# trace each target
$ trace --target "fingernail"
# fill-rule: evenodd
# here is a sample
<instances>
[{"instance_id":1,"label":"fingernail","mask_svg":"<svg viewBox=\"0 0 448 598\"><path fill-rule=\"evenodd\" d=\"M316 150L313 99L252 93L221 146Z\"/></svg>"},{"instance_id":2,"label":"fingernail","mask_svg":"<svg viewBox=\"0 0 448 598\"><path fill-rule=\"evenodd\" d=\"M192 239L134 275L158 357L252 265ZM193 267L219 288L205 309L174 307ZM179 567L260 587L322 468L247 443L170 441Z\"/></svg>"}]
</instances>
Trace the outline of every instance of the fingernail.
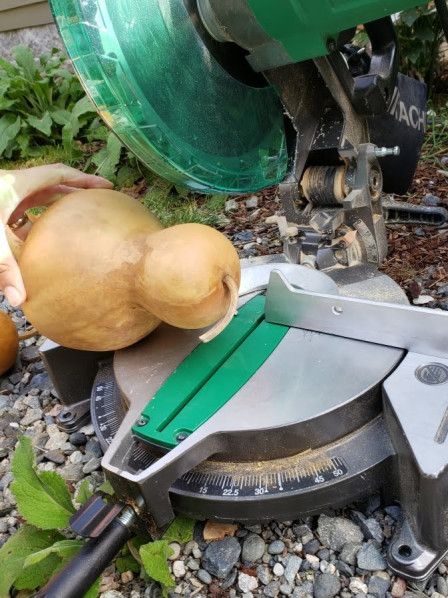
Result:
<instances>
[{"instance_id":1,"label":"fingernail","mask_svg":"<svg viewBox=\"0 0 448 598\"><path fill-rule=\"evenodd\" d=\"M16 288L12 286L9 286L4 289L4 293L9 303L12 307L18 307L22 302L22 297L20 293Z\"/></svg>"}]
</instances>

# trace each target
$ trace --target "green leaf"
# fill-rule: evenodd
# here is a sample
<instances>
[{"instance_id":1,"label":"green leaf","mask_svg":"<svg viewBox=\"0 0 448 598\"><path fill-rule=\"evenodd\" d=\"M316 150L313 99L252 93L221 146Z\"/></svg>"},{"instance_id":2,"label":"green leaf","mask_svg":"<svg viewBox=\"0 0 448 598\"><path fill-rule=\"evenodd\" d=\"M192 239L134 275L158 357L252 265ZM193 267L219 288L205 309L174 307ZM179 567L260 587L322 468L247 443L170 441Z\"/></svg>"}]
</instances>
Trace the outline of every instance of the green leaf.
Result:
<instances>
[{"instance_id":1,"label":"green leaf","mask_svg":"<svg viewBox=\"0 0 448 598\"><path fill-rule=\"evenodd\" d=\"M193 536L195 521L191 519L184 517L178 516L174 520L163 535L163 540L165 540L169 543L173 542L177 542L183 544L193 540Z\"/></svg>"},{"instance_id":2,"label":"green leaf","mask_svg":"<svg viewBox=\"0 0 448 598\"><path fill-rule=\"evenodd\" d=\"M109 495L112 496L116 493L115 492L112 486L108 480L107 480L101 484L98 488L98 491Z\"/></svg>"},{"instance_id":3,"label":"green leaf","mask_svg":"<svg viewBox=\"0 0 448 598\"><path fill-rule=\"evenodd\" d=\"M106 147L93 156L92 162L98 166L96 174L112 181L114 181L116 170L120 160L122 145L118 138L111 132L108 137Z\"/></svg>"},{"instance_id":4,"label":"green leaf","mask_svg":"<svg viewBox=\"0 0 448 598\"><path fill-rule=\"evenodd\" d=\"M17 507L22 516L30 523L42 529L55 529L67 527L74 510L66 483L60 475L51 471L37 473L34 464L34 456L30 439L22 435L12 458L12 470L14 478L11 488L17 502Z\"/></svg>"},{"instance_id":5,"label":"green leaf","mask_svg":"<svg viewBox=\"0 0 448 598\"><path fill-rule=\"evenodd\" d=\"M119 168L116 178L116 184L118 188L129 186L133 185L136 180L141 177L140 173L135 169L127 165L124 165Z\"/></svg>"},{"instance_id":6,"label":"green leaf","mask_svg":"<svg viewBox=\"0 0 448 598\"><path fill-rule=\"evenodd\" d=\"M96 110L94 106L88 97L84 96L77 102L73 108L72 113L74 117L78 118L84 114L89 113L95 113L96 115Z\"/></svg>"},{"instance_id":7,"label":"green leaf","mask_svg":"<svg viewBox=\"0 0 448 598\"><path fill-rule=\"evenodd\" d=\"M30 555L26 558L24 563L26 567L39 563L50 555L54 554L63 559L69 559L76 555L85 544L84 540L64 539L53 544L53 545Z\"/></svg>"},{"instance_id":8,"label":"green leaf","mask_svg":"<svg viewBox=\"0 0 448 598\"><path fill-rule=\"evenodd\" d=\"M52 120L57 124L61 126L63 126L70 122L71 118L71 115L69 111L62 109L57 109L51 112L51 114Z\"/></svg>"},{"instance_id":9,"label":"green leaf","mask_svg":"<svg viewBox=\"0 0 448 598\"><path fill-rule=\"evenodd\" d=\"M0 97L0 111L4 111L9 109L14 105L16 101L14 100L9 100L4 97L4 95Z\"/></svg>"},{"instance_id":10,"label":"green leaf","mask_svg":"<svg viewBox=\"0 0 448 598\"><path fill-rule=\"evenodd\" d=\"M94 582L94 583L86 593L85 593L83 598L95 598L97 597L99 593L100 583L100 578Z\"/></svg>"},{"instance_id":11,"label":"green leaf","mask_svg":"<svg viewBox=\"0 0 448 598\"><path fill-rule=\"evenodd\" d=\"M161 584L164 596L167 596L167 589L175 587L175 582L170 573L167 560L172 553L172 551L169 547L168 542L164 540L153 542L151 542L140 547L140 555L145 570L148 576L155 581Z\"/></svg>"},{"instance_id":12,"label":"green leaf","mask_svg":"<svg viewBox=\"0 0 448 598\"><path fill-rule=\"evenodd\" d=\"M404 22L408 27L412 27L412 26L419 17L420 13L417 8L414 8L409 10L405 11L400 14L400 20Z\"/></svg>"},{"instance_id":13,"label":"green leaf","mask_svg":"<svg viewBox=\"0 0 448 598\"><path fill-rule=\"evenodd\" d=\"M20 45L14 48L13 48L12 52L17 64L23 69L24 76L30 81L33 81L35 76L37 72L37 68L32 51L26 46Z\"/></svg>"},{"instance_id":14,"label":"green leaf","mask_svg":"<svg viewBox=\"0 0 448 598\"><path fill-rule=\"evenodd\" d=\"M118 557L115 561L115 565L117 570L120 574L126 571L131 571L135 573L139 572L141 568L139 564L132 555L122 556Z\"/></svg>"},{"instance_id":15,"label":"green leaf","mask_svg":"<svg viewBox=\"0 0 448 598\"><path fill-rule=\"evenodd\" d=\"M3 115L0 119L0 157L8 146L9 142L15 138L19 132L21 127L21 120L19 116L16 117L12 114L8 113Z\"/></svg>"},{"instance_id":16,"label":"green leaf","mask_svg":"<svg viewBox=\"0 0 448 598\"><path fill-rule=\"evenodd\" d=\"M34 116L28 116L27 122L33 127L48 137L51 137L52 119L49 112L45 112L41 119Z\"/></svg>"},{"instance_id":17,"label":"green leaf","mask_svg":"<svg viewBox=\"0 0 448 598\"><path fill-rule=\"evenodd\" d=\"M31 553L45 549L63 536L53 531L43 531L29 525L24 525L0 548L0 598L8 598L10 589L12 585L22 572L25 560Z\"/></svg>"},{"instance_id":18,"label":"green leaf","mask_svg":"<svg viewBox=\"0 0 448 598\"><path fill-rule=\"evenodd\" d=\"M90 487L89 481L85 478L81 483L79 487L78 491L75 496L75 500L78 504L82 505L90 499L93 494L93 492Z\"/></svg>"},{"instance_id":19,"label":"green leaf","mask_svg":"<svg viewBox=\"0 0 448 598\"><path fill-rule=\"evenodd\" d=\"M39 562L30 566L25 565L22 571L13 584L16 590L34 590L46 583L59 567L61 562L59 557L54 554L49 554L46 558Z\"/></svg>"}]
</instances>

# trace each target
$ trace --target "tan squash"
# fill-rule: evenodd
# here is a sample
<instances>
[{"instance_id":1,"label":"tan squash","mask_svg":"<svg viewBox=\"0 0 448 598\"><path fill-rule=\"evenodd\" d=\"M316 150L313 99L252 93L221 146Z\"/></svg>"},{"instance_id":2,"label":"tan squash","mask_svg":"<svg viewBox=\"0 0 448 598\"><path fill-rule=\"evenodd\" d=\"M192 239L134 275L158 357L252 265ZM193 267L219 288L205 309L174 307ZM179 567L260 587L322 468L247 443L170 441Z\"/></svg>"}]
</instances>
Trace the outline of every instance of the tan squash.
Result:
<instances>
[{"instance_id":1,"label":"tan squash","mask_svg":"<svg viewBox=\"0 0 448 598\"><path fill-rule=\"evenodd\" d=\"M16 359L19 345L18 333L16 327L8 315L0 310L0 376L7 372L14 364Z\"/></svg>"},{"instance_id":2,"label":"tan squash","mask_svg":"<svg viewBox=\"0 0 448 598\"><path fill-rule=\"evenodd\" d=\"M9 233L10 244L19 262L27 293L27 300L22 307L28 319L41 334L64 346L76 349L103 351L116 350L133 344L153 331L162 320L177 327L193 329L216 325L201 338L205 343L215 337L228 323L235 314L240 280L240 266L237 252L224 235L209 227L196 224L179 225L163 230L159 221L139 203L125 195L114 191L97 189L79 191L68 195L51 206L37 221L23 244Z\"/></svg>"},{"instance_id":3,"label":"tan squash","mask_svg":"<svg viewBox=\"0 0 448 598\"><path fill-rule=\"evenodd\" d=\"M180 328L197 329L209 326L221 320L216 329L201 340L208 341L223 328L233 316L236 310L240 280L240 264L237 252L229 240L223 235L211 227L193 223L174 226L155 233L147 238L147 250L143 269L137 283L139 291L146 307L163 321Z\"/></svg>"},{"instance_id":4,"label":"tan squash","mask_svg":"<svg viewBox=\"0 0 448 598\"><path fill-rule=\"evenodd\" d=\"M27 293L27 300L22 307L28 319L43 335L64 346L76 349L104 351L114 350L128 346L143 338L159 325L160 320L141 305L137 297L134 283L136 274L142 262L148 235L163 228L159 221L138 202L124 194L109 190L81 190L69 194L51 206L34 224L21 250L14 248L16 254L20 251L19 262Z\"/></svg>"}]
</instances>

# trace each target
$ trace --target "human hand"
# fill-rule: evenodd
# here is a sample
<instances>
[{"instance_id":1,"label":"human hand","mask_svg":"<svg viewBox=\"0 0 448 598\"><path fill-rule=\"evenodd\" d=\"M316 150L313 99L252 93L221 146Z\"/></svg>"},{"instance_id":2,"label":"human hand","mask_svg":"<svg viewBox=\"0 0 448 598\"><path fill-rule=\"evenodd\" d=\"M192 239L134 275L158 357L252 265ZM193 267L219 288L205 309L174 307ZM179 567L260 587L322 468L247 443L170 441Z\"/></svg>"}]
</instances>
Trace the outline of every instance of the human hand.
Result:
<instances>
[{"instance_id":1,"label":"human hand","mask_svg":"<svg viewBox=\"0 0 448 598\"><path fill-rule=\"evenodd\" d=\"M22 170L0 170L0 289L12 306L22 305L26 298L26 292L19 268L12 254L6 235L6 225L16 223L23 215L25 211L32 207L49 205L63 194L81 189L94 188L112 188L112 183L101 177L86 174L80 171L62 164L40 166Z\"/></svg>"}]
</instances>

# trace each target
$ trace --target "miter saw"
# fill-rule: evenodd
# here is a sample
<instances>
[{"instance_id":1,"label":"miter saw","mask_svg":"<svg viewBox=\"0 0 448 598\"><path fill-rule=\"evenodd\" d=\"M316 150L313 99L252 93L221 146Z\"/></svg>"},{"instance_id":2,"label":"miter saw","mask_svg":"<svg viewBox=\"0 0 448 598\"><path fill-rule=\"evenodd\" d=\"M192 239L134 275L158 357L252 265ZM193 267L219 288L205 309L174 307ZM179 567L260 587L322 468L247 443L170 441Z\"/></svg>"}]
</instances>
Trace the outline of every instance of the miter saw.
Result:
<instances>
[{"instance_id":1,"label":"miter saw","mask_svg":"<svg viewBox=\"0 0 448 598\"><path fill-rule=\"evenodd\" d=\"M402 204L382 206L382 191L404 193L412 180L424 135L426 86L399 73L397 42L391 14L415 6L416 0L277 0L51 0L56 21L77 72L105 122L144 163L163 177L199 192L247 193L278 184L285 215L283 255L244 262L238 313L227 329L209 345L200 345L197 331L180 331L164 325L139 344L113 354L78 352L46 342L41 351L64 406L57 423L68 432L84 424L90 415L105 453L102 465L117 494L113 504L95 495L72 520L73 531L90 539L85 549L40 594L62 598L82 595L139 524L155 535L178 514L229 521L287 520L347 504L378 489L403 505L405 517L390 546L389 565L399 574L416 581L428 577L448 551L448 313L410 307L400 287L377 270L387 252L385 215L431 225L446 218L444 211L424 211ZM359 25L363 25L372 49L358 48L352 41ZM448 23L446 5L437 1L444 27Z\"/></svg>"}]
</instances>

